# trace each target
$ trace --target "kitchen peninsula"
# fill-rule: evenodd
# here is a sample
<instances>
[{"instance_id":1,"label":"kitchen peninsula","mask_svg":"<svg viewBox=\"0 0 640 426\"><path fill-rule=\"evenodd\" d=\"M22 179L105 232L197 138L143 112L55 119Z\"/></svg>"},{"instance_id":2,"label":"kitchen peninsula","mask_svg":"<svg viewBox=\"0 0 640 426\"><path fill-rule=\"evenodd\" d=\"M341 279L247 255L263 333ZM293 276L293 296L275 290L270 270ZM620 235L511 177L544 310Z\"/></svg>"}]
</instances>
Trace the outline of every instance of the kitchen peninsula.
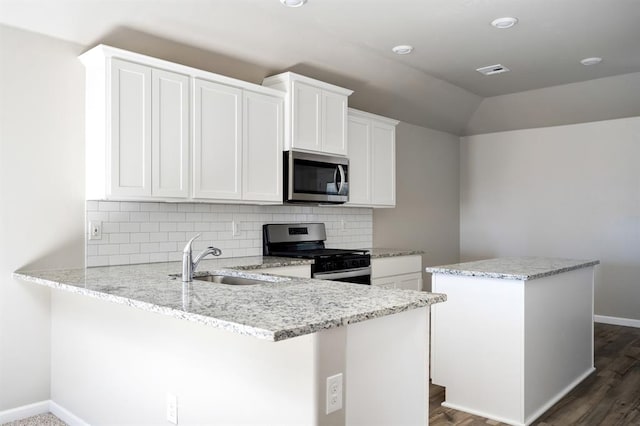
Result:
<instances>
[{"instance_id":1,"label":"kitchen peninsula","mask_svg":"<svg viewBox=\"0 0 640 426\"><path fill-rule=\"evenodd\" d=\"M177 397L179 424L278 424L331 425L384 423L389 424L427 424L428 337L430 304L445 301L445 295L401 290L387 290L364 285L264 274L263 270L309 265L307 260L260 257L202 260L199 274L219 273L265 280L257 285L235 286L196 281L184 284L172 274L180 273L180 263L174 262L47 271L17 271L15 278L61 290L52 292L52 398L87 423L164 423L167 398ZM340 374L341 391L330 396L326 380ZM328 413L326 401L337 399L343 408ZM386 400L389 404L370 404L374 400Z\"/></svg>"},{"instance_id":2,"label":"kitchen peninsula","mask_svg":"<svg viewBox=\"0 0 640 426\"><path fill-rule=\"evenodd\" d=\"M544 258L526 258L519 257L493 259L426 268L432 275L432 291L447 293L448 302L432 310L432 349L431 363L433 383L446 387L446 400L442 405L514 425L529 425L579 383L594 371L593 354L593 295L594 267L599 261Z\"/></svg>"}]
</instances>

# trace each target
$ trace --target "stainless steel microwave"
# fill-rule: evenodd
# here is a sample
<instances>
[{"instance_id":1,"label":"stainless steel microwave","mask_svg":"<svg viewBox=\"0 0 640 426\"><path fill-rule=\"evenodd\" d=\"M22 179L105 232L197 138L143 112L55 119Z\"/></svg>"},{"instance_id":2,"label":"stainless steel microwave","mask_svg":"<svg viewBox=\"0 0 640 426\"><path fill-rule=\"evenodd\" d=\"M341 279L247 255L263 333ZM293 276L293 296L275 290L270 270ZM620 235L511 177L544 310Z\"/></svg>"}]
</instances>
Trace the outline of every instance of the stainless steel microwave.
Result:
<instances>
[{"instance_id":1,"label":"stainless steel microwave","mask_svg":"<svg viewBox=\"0 0 640 426\"><path fill-rule=\"evenodd\" d=\"M291 150L284 152L284 201L295 203L344 203L348 201L349 187L349 163L347 157L332 156Z\"/></svg>"}]
</instances>

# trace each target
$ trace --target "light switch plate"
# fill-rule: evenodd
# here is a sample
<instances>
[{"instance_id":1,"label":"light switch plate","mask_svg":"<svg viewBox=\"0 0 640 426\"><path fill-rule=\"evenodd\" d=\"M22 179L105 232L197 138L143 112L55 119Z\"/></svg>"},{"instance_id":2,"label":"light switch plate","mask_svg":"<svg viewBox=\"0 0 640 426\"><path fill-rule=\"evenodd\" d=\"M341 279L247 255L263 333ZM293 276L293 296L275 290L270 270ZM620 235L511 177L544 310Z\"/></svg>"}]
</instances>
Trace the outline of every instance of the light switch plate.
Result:
<instances>
[{"instance_id":1,"label":"light switch plate","mask_svg":"<svg viewBox=\"0 0 640 426\"><path fill-rule=\"evenodd\" d=\"M101 240L102 236L102 222L100 221L90 221L89 224L89 240Z\"/></svg>"}]
</instances>

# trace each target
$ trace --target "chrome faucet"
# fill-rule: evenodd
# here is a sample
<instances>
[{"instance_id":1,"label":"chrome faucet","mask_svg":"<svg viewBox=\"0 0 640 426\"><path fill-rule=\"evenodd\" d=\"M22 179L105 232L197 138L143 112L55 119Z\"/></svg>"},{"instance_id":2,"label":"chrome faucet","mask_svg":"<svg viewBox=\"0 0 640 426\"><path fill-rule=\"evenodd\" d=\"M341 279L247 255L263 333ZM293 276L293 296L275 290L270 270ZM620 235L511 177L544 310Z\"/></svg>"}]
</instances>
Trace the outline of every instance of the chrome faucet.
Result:
<instances>
[{"instance_id":1,"label":"chrome faucet","mask_svg":"<svg viewBox=\"0 0 640 426\"><path fill-rule=\"evenodd\" d=\"M191 282L193 279L193 275L200 261L206 256L210 254L214 256L219 256L223 253L220 249L210 246L200 253L193 260L191 246L193 241L200 236L200 233L188 241L183 251L182 278L182 282Z\"/></svg>"}]
</instances>

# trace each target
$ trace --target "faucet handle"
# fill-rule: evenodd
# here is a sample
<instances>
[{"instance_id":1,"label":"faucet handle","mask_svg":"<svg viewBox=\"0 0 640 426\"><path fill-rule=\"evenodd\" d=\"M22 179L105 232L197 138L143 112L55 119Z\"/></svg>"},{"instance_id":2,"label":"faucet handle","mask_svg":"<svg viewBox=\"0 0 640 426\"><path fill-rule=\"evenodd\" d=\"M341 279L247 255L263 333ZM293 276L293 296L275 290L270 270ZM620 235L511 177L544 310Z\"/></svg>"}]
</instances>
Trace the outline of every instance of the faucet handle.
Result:
<instances>
[{"instance_id":1,"label":"faucet handle","mask_svg":"<svg viewBox=\"0 0 640 426\"><path fill-rule=\"evenodd\" d=\"M218 248L211 246L208 247L208 251L210 251L213 256L219 256L222 254L222 250L221 250Z\"/></svg>"},{"instance_id":2,"label":"faucet handle","mask_svg":"<svg viewBox=\"0 0 640 426\"><path fill-rule=\"evenodd\" d=\"M186 253L190 253L191 251L191 246L193 241L201 236L201 234L197 234L187 242L186 246L184 248L183 252Z\"/></svg>"}]
</instances>

